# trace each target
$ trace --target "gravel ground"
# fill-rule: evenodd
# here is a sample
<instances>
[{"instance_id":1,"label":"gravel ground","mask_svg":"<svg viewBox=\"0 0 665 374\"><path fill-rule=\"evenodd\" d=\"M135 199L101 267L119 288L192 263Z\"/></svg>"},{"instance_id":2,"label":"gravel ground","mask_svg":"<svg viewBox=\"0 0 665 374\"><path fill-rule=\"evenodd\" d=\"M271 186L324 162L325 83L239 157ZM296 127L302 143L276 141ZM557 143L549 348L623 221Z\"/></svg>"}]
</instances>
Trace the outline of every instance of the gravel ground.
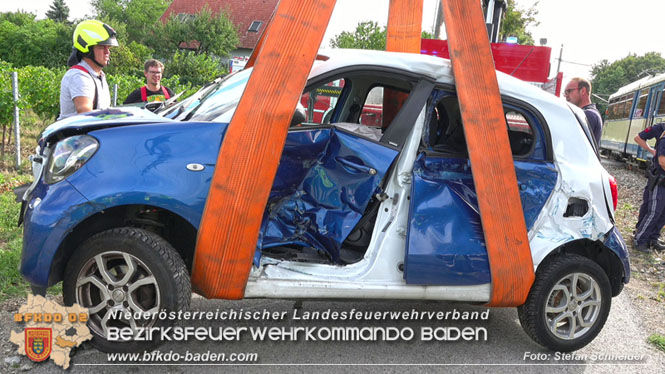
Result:
<instances>
[{"instance_id":1,"label":"gravel ground","mask_svg":"<svg viewBox=\"0 0 665 374\"><path fill-rule=\"evenodd\" d=\"M643 171L629 165L607 160L602 161L608 172L617 179L619 200L616 215L617 224L630 250L631 256L631 267L632 277L625 289L642 318L645 329L651 333L658 333L665 336L665 253L653 251L649 253L639 252L633 248L632 243L633 232L637 219L646 180ZM665 239L665 237L661 232L661 240Z\"/></svg>"}]
</instances>

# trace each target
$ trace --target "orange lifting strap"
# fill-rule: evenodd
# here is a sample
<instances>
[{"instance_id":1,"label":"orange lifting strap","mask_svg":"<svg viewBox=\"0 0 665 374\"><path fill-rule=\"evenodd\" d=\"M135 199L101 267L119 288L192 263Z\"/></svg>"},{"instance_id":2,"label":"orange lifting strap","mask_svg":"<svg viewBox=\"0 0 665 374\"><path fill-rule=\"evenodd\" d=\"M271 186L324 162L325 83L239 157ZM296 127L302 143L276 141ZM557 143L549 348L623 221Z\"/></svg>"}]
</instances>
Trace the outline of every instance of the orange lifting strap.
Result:
<instances>
[{"instance_id":1,"label":"orange lifting strap","mask_svg":"<svg viewBox=\"0 0 665 374\"><path fill-rule=\"evenodd\" d=\"M421 29L423 9L423 0L390 0L390 5L388 19L386 47L387 51L399 52L420 53L421 49Z\"/></svg>"},{"instance_id":2,"label":"orange lifting strap","mask_svg":"<svg viewBox=\"0 0 665 374\"><path fill-rule=\"evenodd\" d=\"M209 298L239 299L243 297L256 246L263 214L278 166L290 122L316 56L332 13L336 0L281 0L273 18L267 29L252 73L228 129L218 155L216 166L198 234L192 273L192 284L195 290Z\"/></svg>"},{"instance_id":3,"label":"orange lifting strap","mask_svg":"<svg viewBox=\"0 0 665 374\"><path fill-rule=\"evenodd\" d=\"M524 304L535 277L528 239L508 137L506 124L488 37L480 5L477 0L442 0L451 59L454 73L466 141L468 148L490 265L492 288L489 306L518 306Z\"/></svg>"},{"instance_id":4,"label":"orange lifting strap","mask_svg":"<svg viewBox=\"0 0 665 374\"><path fill-rule=\"evenodd\" d=\"M386 50L394 52L420 53L421 45L421 30L423 7L423 0L390 0L387 29ZM393 120L408 97L408 94L389 90L385 90L383 100L383 122L382 127L388 126Z\"/></svg>"}]
</instances>

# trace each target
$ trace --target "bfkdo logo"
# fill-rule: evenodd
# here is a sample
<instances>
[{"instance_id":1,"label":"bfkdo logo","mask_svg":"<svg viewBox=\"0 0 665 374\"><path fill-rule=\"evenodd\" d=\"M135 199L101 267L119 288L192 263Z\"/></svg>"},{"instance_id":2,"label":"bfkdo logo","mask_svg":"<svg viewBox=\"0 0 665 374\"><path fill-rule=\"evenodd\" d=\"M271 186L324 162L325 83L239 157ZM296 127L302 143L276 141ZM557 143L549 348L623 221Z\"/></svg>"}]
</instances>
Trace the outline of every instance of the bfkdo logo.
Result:
<instances>
[{"instance_id":1,"label":"bfkdo logo","mask_svg":"<svg viewBox=\"0 0 665 374\"><path fill-rule=\"evenodd\" d=\"M25 328L25 350L27 357L34 361L39 362L46 360L50 356L52 348L52 328Z\"/></svg>"},{"instance_id":2,"label":"bfkdo logo","mask_svg":"<svg viewBox=\"0 0 665 374\"><path fill-rule=\"evenodd\" d=\"M22 332L11 330L9 340L17 346L16 354L24 354L30 359L38 362L49 359L66 370L69 366L72 349L93 337L86 325L89 317L87 309L76 304L66 307L38 295L28 295L26 304L19 308L18 312L14 314L14 323L23 325Z\"/></svg>"}]
</instances>

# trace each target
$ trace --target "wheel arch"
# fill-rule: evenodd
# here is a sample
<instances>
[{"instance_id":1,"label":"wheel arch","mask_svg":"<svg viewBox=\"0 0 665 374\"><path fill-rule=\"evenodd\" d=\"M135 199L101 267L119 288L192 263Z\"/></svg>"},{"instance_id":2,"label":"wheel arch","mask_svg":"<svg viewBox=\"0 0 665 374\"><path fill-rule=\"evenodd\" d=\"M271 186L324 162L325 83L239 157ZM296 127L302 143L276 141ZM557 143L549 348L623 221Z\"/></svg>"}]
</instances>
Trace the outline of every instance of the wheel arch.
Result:
<instances>
[{"instance_id":1,"label":"wheel arch","mask_svg":"<svg viewBox=\"0 0 665 374\"><path fill-rule=\"evenodd\" d=\"M613 297L618 295L623 290L624 280L625 276L622 263L616 254L609 248L599 242L588 239L579 239L567 243L550 252L537 266L536 272L542 269L557 256L569 254L576 254L588 258L598 264L605 271L610 283Z\"/></svg>"},{"instance_id":2,"label":"wheel arch","mask_svg":"<svg viewBox=\"0 0 665 374\"><path fill-rule=\"evenodd\" d=\"M132 227L145 229L158 235L171 244L185 262L187 269L190 274L195 249L197 230L192 224L178 214L164 208L142 204L116 206L93 214L77 224L67 235L58 248L51 264L48 282L49 286L57 283L62 280L67 263L78 247L87 239L98 233L118 227Z\"/></svg>"}]
</instances>

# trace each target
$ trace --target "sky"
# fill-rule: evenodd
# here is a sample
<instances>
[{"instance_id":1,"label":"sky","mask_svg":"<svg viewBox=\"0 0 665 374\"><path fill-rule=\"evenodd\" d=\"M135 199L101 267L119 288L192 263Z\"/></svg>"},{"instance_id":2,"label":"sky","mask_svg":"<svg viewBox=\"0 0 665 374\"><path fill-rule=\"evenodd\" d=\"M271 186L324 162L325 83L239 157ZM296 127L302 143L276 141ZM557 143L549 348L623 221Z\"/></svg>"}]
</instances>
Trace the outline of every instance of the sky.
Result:
<instances>
[{"instance_id":1,"label":"sky","mask_svg":"<svg viewBox=\"0 0 665 374\"><path fill-rule=\"evenodd\" d=\"M540 25L528 28L537 43L542 38L547 38L547 46L552 47L551 76L556 73L559 54L562 50L562 61L560 69L564 74L564 82L575 76L590 77L590 66L605 59L611 62L633 53L640 55L652 51L660 52L665 57L665 43L662 38L662 16L665 12L665 1L651 0L540 0L535 7L539 12L536 18L540 21ZM322 45L328 47L330 38L343 31L353 31L360 21L374 20L385 26L387 20L389 0L338 0ZM43 18L53 0L22 0L18 1L2 0L0 4L0 12L22 10L36 13L38 18ZM70 19L79 18L92 14L90 0L64 0L70 9ZM436 7L439 0L424 0L423 30L433 31ZM519 8L530 8L536 1L534 0L516 0Z\"/></svg>"}]
</instances>

